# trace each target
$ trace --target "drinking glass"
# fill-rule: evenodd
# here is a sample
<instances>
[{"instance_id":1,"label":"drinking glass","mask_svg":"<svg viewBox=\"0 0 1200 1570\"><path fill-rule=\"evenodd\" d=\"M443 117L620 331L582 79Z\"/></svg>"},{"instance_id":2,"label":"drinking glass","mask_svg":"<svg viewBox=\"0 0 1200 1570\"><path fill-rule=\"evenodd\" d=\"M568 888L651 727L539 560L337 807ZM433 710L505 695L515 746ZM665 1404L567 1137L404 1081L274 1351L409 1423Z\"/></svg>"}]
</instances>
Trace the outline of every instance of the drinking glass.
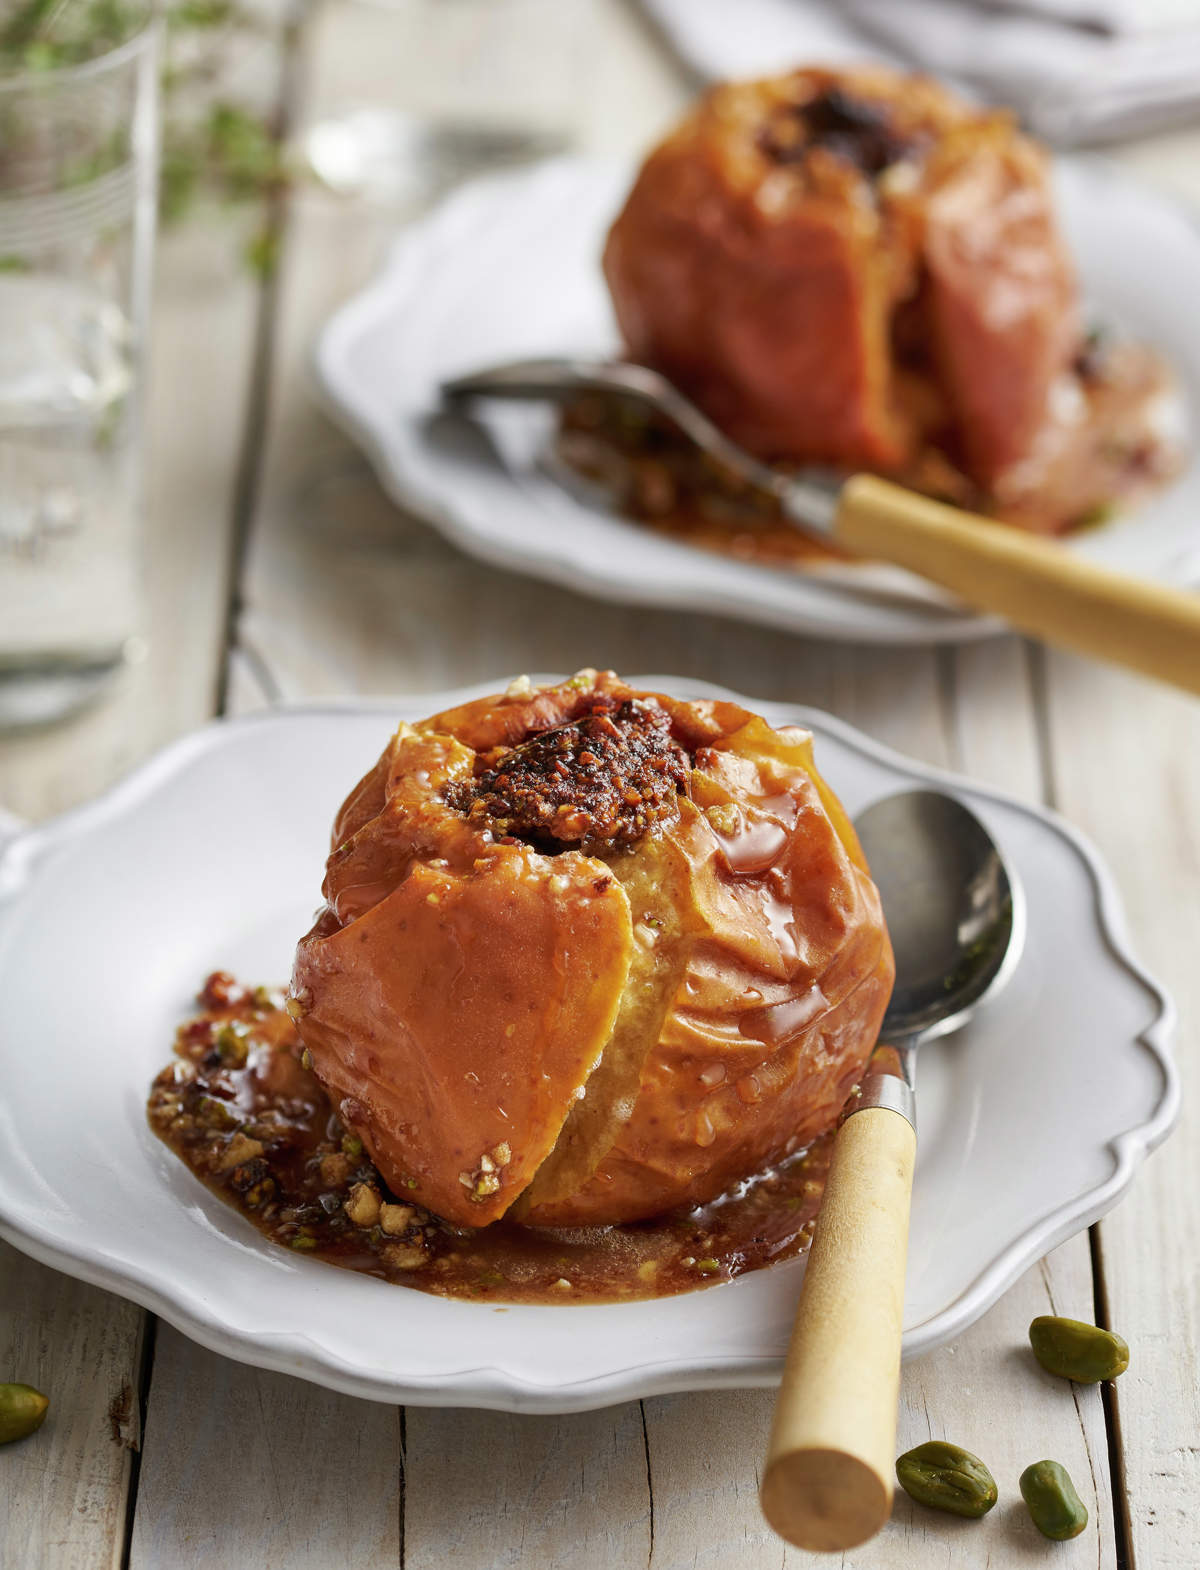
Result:
<instances>
[{"instance_id":1,"label":"drinking glass","mask_svg":"<svg viewBox=\"0 0 1200 1570\"><path fill-rule=\"evenodd\" d=\"M102 54L68 65L0 72L0 730L62 718L97 694L141 648L141 383L156 205L158 114L157 26L148 7L135 15L130 35Z\"/></svg>"}]
</instances>

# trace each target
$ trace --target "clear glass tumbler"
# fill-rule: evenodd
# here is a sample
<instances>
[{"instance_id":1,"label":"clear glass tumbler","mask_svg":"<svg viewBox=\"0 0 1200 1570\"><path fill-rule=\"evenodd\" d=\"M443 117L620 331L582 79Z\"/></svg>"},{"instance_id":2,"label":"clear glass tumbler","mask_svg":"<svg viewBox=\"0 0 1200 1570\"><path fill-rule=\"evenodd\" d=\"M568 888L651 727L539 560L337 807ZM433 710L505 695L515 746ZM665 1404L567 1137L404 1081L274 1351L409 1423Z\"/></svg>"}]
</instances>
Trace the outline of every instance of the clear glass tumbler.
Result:
<instances>
[{"instance_id":1,"label":"clear glass tumbler","mask_svg":"<svg viewBox=\"0 0 1200 1570\"><path fill-rule=\"evenodd\" d=\"M137 651L142 618L141 461L141 368L147 321L156 203L158 128L158 29L148 6L125 41L97 56L65 67L0 72L0 730L61 718L94 697Z\"/></svg>"}]
</instances>

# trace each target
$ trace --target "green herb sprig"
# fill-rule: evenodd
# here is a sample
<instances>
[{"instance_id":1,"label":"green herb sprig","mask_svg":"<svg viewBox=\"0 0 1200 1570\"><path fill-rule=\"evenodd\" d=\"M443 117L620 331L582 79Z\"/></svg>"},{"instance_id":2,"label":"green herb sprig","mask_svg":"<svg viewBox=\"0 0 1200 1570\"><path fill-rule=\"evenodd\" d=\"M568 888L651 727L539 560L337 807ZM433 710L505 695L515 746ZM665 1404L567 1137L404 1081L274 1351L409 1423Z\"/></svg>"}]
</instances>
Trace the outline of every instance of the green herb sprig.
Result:
<instances>
[{"instance_id":1,"label":"green herb sprig","mask_svg":"<svg viewBox=\"0 0 1200 1570\"><path fill-rule=\"evenodd\" d=\"M226 204L261 204L288 187L291 179L279 131L273 120L251 104L235 101L222 89L227 65L250 40L267 32L270 25L234 0L168 0L164 6L163 117L159 210L164 225L179 221L204 194ZM132 36L147 16L146 7L137 0L20 0L10 9L0 0L0 72L46 72L76 65L106 53ZM128 158L127 137L119 136L91 152L71 174L71 183L85 183ZM262 274L273 270L276 256L275 232L265 223L251 236L245 251L247 262Z\"/></svg>"}]
</instances>

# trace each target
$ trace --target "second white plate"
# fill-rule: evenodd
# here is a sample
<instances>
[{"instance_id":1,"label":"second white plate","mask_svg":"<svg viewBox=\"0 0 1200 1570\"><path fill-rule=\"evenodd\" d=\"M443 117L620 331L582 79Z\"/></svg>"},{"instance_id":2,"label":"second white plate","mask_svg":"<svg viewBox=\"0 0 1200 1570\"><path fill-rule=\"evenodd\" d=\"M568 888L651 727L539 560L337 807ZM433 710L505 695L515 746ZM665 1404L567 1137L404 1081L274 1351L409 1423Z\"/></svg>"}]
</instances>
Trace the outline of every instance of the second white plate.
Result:
<instances>
[{"instance_id":1,"label":"second white plate","mask_svg":"<svg viewBox=\"0 0 1200 1570\"><path fill-rule=\"evenodd\" d=\"M440 383L453 376L504 359L537 354L612 354L619 342L598 262L604 235L629 188L631 169L561 159L527 171L468 184L400 236L379 276L327 323L314 352L317 381L328 408L366 449L388 491L473 555L602 599L724 614L789 630L858 642L919 644L960 641L996 632L998 623L950 604L929 587L895 569L864 566L804 574L730 559L659 536L563 489L535 463L503 462L483 434L438 414ZM1078 265L1090 319L1120 328L1162 350L1179 374L1189 430L1200 405L1200 231L1180 210L1104 166L1065 159L1058 166L1059 213ZM1200 578L1200 466L1195 459L1177 484L1136 514L1072 540L1070 548L1132 574L1186 584Z\"/></svg>"}]
</instances>

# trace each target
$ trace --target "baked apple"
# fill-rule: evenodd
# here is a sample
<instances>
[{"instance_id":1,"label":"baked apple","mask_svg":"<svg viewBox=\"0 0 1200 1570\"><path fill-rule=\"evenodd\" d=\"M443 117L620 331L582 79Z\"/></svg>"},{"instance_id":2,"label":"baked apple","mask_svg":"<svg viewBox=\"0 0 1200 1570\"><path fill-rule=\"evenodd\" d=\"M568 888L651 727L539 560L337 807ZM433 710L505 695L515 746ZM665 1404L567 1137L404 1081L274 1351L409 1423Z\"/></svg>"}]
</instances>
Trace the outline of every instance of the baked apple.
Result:
<instances>
[{"instance_id":1,"label":"baked apple","mask_svg":"<svg viewBox=\"0 0 1200 1570\"><path fill-rule=\"evenodd\" d=\"M1062 529L1171 475L1179 456L1163 422L1164 369L1156 356L1131 344L1103 357L1091 354L1084 335L1074 271L1057 223L1047 157L1004 110L978 110L929 79L866 66L847 70L803 69L768 80L720 85L708 93L646 161L607 239L603 267L630 358L662 370L736 440L766 460L880 471L958 503L1042 530Z\"/></svg>"},{"instance_id":2,"label":"baked apple","mask_svg":"<svg viewBox=\"0 0 1200 1570\"><path fill-rule=\"evenodd\" d=\"M401 727L337 814L324 885L325 906L297 949L289 1012L342 1121L359 1136L390 1188L457 1224L479 1227L506 1216L537 1225L615 1224L706 1201L804 1146L833 1123L869 1057L890 992L894 965L880 905L849 820L814 768L808 732L778 729L729 701L686 702L630 688L610 672L585 671L557 687L516 682L506 691Z\"/></svg>"}]
</instances>

